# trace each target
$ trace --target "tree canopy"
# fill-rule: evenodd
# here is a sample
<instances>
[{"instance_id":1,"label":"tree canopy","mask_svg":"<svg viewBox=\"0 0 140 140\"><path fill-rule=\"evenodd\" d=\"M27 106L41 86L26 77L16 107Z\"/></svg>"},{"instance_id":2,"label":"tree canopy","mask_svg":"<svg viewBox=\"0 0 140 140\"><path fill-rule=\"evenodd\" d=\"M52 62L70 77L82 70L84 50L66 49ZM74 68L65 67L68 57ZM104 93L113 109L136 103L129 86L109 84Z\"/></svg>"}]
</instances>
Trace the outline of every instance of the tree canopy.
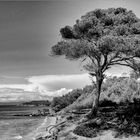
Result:
<instances>
[{"instance_id":1,"label":"tree canopy","mask_svg":"<svg viewBox=\"0 0 140 140\"><path fill-rule=\"evenodd\" d=\"M118 65L127 66L138 72L140 71L140 19L136 17L136 15L131 11L124 8L111 8L107 9L97 9L88 13L81 17L81 19L76 21L76 23L72 26L66 26L60 30L61 35L62 37L61 41L52 47L52 55L64 55L67 59L72 60L76 60L80 59L85 62L83 66L85 70L87 70L92 77L95 76L96 78L96 88L97 90L95 98L93 100L93 106L91 112L86 116L89 118L96 116L98 109L102 83L105 77L105 72L114 65Z\"/></svg>"},{"instance_id":2,"label":"tree canopy","mask_svg":"<svg viewBox=\"0 0 140 140\"><path fill-rule=\"evenodd\" d=\"M62 37L61 41L52 47L52 55L65 55L66 59L73 60L82 59L80 60L86 61L86 65L83 67L87 70L94 76L99 72L103 73L109 68L114 65L119 65L128 66L138 71L138 66L140 54L140 21L133 12L124 8L111 8L107 9L97 9L93 11L87 13L78 20L76 22L73 26L66 26L60 30L61 35Z\"/></svg>"}]
</instances>

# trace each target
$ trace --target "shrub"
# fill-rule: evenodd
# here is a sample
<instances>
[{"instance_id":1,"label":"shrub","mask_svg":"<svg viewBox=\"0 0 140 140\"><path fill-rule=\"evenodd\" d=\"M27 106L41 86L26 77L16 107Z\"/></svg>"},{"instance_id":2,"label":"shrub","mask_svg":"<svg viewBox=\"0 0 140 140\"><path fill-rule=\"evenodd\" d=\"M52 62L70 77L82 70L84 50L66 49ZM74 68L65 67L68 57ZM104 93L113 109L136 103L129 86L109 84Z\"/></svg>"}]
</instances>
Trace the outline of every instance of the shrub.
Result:
<instances>
[{"instance_id":1,"label":"shrub","mask_svg":"<svg viewBox=\"0 0 140 140\"><path fill-rule=\"evenodd\" d=\"M67 94L60 97L54 97L52 102L51 105L51 106L56 112L59 111L67 106L71 104L75 101L76 101L77 98L82 94L82 90L80 89L76 89L72 91Z\"/></svg>"}]
</instances>

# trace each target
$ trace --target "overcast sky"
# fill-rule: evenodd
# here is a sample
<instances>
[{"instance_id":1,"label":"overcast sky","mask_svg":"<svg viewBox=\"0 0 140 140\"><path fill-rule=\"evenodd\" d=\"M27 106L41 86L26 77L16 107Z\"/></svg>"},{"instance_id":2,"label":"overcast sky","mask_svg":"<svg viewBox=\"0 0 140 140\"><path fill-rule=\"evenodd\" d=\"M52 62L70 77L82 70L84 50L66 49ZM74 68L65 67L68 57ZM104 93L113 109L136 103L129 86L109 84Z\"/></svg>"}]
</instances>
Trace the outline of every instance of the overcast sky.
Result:
<instances>
[{"instance_id":1,"label":"overcast sky","mask_svg":"<svg viewBox=\"0 0 140 140\"><path fill-rule=\"evenodd\" d=\"M79 88L83 87L88 84L90 84L90 80L87 74L83 71L80 62L71 62L66 60L62 57L54 57L49 56L50 52L51 46L57 43L61 37L59 32L60 28L66 25L73 25L77 19L81 19L79 18L87 12L88 12L97 8L124 7L134 11L134 13L140 18L140 12L139 8L140 2L139 0L81 0L58 0L32 1L23 1L19 0L19 2L10 0L9 3L7 0L4 2L0 1L0 101L4 101L25 100L28 95L31 99L35 99L43 95L52 95L54 96L64 94L69 91L75 88ZM119 75L124 72L128 72L126 68L120 68L116 67L107 72L112 75L114 74ZM6 94L7 89L8 87L8 91Z\"/></svg>"}]
</instances>

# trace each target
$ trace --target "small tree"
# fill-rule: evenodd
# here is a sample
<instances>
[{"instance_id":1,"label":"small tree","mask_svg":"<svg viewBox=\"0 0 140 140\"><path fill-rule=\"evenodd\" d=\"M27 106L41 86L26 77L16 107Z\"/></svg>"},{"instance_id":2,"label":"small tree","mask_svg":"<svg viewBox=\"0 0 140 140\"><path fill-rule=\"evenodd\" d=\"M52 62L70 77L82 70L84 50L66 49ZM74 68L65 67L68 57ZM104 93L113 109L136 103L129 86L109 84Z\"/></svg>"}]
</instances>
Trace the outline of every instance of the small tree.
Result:
<instances>
[{"instance_id":1,"label":"small tree","mask_svg":"<svg viewBox=\"0 0 140 140\"><path fill-rule=\"evenodd\" d=\"M61 41L52 47L52 55L58 56L63 54L67 59L72 60L78 60L78 59L82 60L84 69L88 71L91 76L96 78L96 86L97 90L96 95L93 102L93 106L90 113L88 115L90 118L96 115L97 113L99 103L99 99L101 91L101 86L103 81L105 77L105 72L110 68L115 65L127 66L135 70L139 70L140 54L140 21L133 12L128 10L124 8L111 8L107 9L97 9L88 13L81 17L81 19L76 21L76 24L73 26L66 26L60 30L60 32L62 37Z\"/></svg>"}]
</instances>

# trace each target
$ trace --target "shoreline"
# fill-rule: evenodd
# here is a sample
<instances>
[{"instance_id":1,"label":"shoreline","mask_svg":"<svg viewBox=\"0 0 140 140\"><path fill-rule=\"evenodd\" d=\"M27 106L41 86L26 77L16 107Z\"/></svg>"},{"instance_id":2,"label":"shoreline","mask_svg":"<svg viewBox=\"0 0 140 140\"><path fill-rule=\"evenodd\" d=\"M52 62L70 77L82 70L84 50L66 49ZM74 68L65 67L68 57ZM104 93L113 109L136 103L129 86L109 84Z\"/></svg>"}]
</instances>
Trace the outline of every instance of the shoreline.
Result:
<instances>
[{"instance_id":1,"label":"shoreline","mask_svg":"<svg viewBox=\"0 0 140 140\"><path fill-rule=\"evenodd\" d=\"M40 138L43 138L49 135L49 134L46 130L47 127L51 125L55 125L56 123L56 117L50 117L46 116L42 124L38 127L32 132L26 136L21 139L24 140L28 140L26 139L31 140L36 140Z\"/></svg>"}]
</instances>

